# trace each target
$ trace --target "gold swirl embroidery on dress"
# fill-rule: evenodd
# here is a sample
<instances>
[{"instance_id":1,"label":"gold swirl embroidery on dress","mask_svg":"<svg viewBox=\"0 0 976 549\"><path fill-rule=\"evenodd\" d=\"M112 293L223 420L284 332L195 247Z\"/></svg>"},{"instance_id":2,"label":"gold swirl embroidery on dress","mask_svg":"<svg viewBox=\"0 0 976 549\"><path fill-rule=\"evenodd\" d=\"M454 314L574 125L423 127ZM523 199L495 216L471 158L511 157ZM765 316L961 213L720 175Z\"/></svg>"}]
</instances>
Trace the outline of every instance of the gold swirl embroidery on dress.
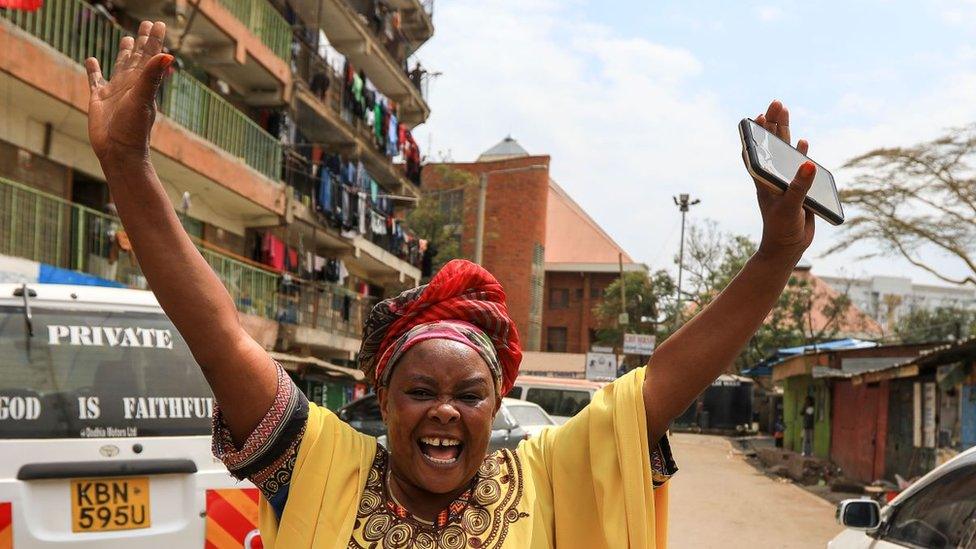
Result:
<instances>
[{"instance_id":1,"label":"gold swirl embroidery on dress","mask_svg":"<svg viewBox=\"0 0 976 549\"><path fill-rule=\"evenodd\" d=\"M362 549L382 546L387 548L454 549L473 547L484 549L501 546L512 523L529 515L518 511L523 492L521 466L516 454L508 450L501 450L488 455L480 467L472 488L448 507L446 523L434 524L413 518L388 495L385 479L387 474L388 452L379 446L359 504L353 532L348 546L352 549Z\"/></svg>"}]
</instances>

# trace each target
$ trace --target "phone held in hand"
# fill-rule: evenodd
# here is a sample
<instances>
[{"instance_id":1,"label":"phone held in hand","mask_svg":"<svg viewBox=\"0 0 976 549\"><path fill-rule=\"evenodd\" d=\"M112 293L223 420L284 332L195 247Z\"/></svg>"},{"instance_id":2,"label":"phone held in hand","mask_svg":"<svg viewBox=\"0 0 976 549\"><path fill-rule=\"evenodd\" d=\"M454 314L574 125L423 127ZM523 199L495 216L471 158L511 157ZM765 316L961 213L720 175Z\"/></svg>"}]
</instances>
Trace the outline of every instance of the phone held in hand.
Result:
<instances>
[{"instance_id":1,"label":"phone held in hand","mask_svg":"<svg viewBox=\"0 0 976 549\"><path fill-rule=\"evenodd\" d=\"M743 147L746 153L748 170L753 177L778 192L785 192L800 166L807 160L815 163L817 170L813 184L805 199L804 206L833 225L841 225L844 221L844 216L833 176L829 171L775 135L769 132L753 120L746 118L739 123L739 132Z\"/></svg>"}]
</instances>

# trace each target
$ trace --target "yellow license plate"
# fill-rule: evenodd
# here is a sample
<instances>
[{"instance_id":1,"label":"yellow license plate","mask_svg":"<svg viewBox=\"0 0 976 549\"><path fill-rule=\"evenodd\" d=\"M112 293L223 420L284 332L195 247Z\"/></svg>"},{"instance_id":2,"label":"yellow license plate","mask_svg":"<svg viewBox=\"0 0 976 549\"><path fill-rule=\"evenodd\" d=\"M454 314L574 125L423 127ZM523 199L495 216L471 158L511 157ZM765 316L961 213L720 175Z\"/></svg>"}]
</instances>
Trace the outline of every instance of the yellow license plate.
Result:
<instances>
[{"instance_id":1,"label":"yellow license plate","mask_svg":"<svg viewBox=\"0 0 976 549\"><path fill-rule=\"evenodd\" d=\"M72 532L96 532L147 528L151 526L150 515L149 477L128 477L126 478L71 479L70 493L72 512Z\"/></svg>"}]
</instances>

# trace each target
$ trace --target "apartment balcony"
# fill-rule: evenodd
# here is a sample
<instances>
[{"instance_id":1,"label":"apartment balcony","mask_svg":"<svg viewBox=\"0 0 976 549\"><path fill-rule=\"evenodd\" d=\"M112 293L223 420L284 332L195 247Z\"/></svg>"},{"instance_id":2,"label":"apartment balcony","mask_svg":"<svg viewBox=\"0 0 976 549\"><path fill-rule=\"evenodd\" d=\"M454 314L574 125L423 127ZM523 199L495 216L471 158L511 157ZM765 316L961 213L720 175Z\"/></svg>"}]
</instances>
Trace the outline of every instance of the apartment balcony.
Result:
<instances>
[{"instance_id":1,"label":"apartment balcony","mask_svg":"<svg viewBox=\"0 0 976 549\"><path fill-rule=\"evenodd\" d=\"M402 33L410 45L411 50L415 51L424 43L432 37L434 32L433 19L434 0L387 0L388 4L395 9L399 9L402 15L401 25Z\"/></svg>"},{"instance_id":2,"label":"apartment balcony","mask_svg":"<svg viewBox=\"0 0 976 549\"><path fill-rule=\"evenodd\" d=\"M289 66L292 30L284 17L266 0L126 0L125 11L137 19L161 20L168 24L167 47L185 56L229 84L249 105L260 106L282 105L290 100L291 88L291 74Z\"/></svg>"},{"instance_id":3,"label":"apartment balcony","mask_svg":"<svg viewBox=\"0 0 976 549\"><path fill-rule=\"evenodd\" d=\"M401 121L410 126L422 123L430 116L430 110L420 88L412 82L406 71L405 56L398 59L391 53L376 34L364 24L359 13L345 0L295 0L293 6L308 25L323 29L332 45L344 55L355 67L363 69L368 77L382 94L394 100L400 107Z\"/></svg>"},{"instance_id":4,"label":"apartment balcony","mask_svg":"<svg viewBox=\"0 0 976 549\"><path fill-rule=\"evenodd\" d=\"M309 206L297 200L291 204L291 213L297 222L291 225L291 229L298 232L303 240L320 255L326 255L344 260L350 273L392 290L397 291L418 285L421 279L420 258L403 257L380 235L357 235L351 239L342 235L339 230L324 223L319 215Z\"/></svg>"},{"instance_id":5,"label":"apartment balcony","mask_svg":"<svg viewBox=\"0 0 976 549\"><path fill-rule=\"evenodd\" d=\"M111 74L120 39L126 32L93 7L79 0L47 0L41 10L28 12L0 9L0 84L8 109L0 108L8 122L0 131L0 137L97 177L101 172L88 145L87 126L88 84L81 62L90 55L98 58L108 78ZM188 191L203 203L214 205L216 214L230 215L253 224L274 223L285 210L285 190L279 179L282 150L279 142L220 96L185 73L177 72L164 81L159 102L162 114L154 127L151 143L158 173L178 202L180 194ZM44 139L35 138L37 124L48 126Z\"/></svg>"},{"instance_id":6,"label":"apartment balcony","mask_svg":"<svg viewBox=\"0 0 976 549\"><path fill-rule=\"evenodd\" d=\"M375 146L372 131L343 107L343 97L344 89L342 77L308 45L301 43L295 57L296 74L295 99L297 122L307 138L346 156L362 160L367 169L388 194L405 197L405 204L414 204L421 194L419 188L407 178L403 170ZM326 81L330 83L324 91L321 83Z\"/></svg>"},{"instance_id":7,"label":"apartment balcony","mask_svg":"<svg viewBox=\"0 0 976 549\"><path fill-rule=\"evenodd\" d=\"M295 280L282 284L278 305L282 347L287 349L296 347L315 350L318 354L331 358L352 359L359 350L362 334L363 321L376 301L331 283Z\"/></svg>"},{"instance_id":8,"label":"apartment balcony","mask_svg":"<svg viewBox=\"0 0 976 549\"><path fill-rule=\"evenodd\" d=\"M118 217L99 212L5 178L0 177L0 255L18 257L59 268L85 273L122 286L147 289L146 281L133 253L124 249L115 236L123 227ZM276 318L278 274L244 258L235 257L215 249L211 243L197 241L198 249L224 284L241 313L269 319Z\"/></svg>"}]
</instances>

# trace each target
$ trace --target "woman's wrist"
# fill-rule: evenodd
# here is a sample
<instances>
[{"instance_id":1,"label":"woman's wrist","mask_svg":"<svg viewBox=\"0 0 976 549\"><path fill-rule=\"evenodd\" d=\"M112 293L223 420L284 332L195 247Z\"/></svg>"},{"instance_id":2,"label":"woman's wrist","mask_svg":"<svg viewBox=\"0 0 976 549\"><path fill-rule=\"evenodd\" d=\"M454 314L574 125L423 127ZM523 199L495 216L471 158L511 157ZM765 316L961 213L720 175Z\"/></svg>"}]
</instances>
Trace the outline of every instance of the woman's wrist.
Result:
<instances>
[{"instance_id":1,"label":"woman's wrist","mask_svg":"<svg viewBox=\"0 0 976 549\"><path fill-rule=\"evenodd\" d=\"M113 150L98 156L99 161L104 174L107 178L139 176L145 174L153 169L151 164L149 150L125 149L122 150Z\"/></svg>"}]
</instances>

